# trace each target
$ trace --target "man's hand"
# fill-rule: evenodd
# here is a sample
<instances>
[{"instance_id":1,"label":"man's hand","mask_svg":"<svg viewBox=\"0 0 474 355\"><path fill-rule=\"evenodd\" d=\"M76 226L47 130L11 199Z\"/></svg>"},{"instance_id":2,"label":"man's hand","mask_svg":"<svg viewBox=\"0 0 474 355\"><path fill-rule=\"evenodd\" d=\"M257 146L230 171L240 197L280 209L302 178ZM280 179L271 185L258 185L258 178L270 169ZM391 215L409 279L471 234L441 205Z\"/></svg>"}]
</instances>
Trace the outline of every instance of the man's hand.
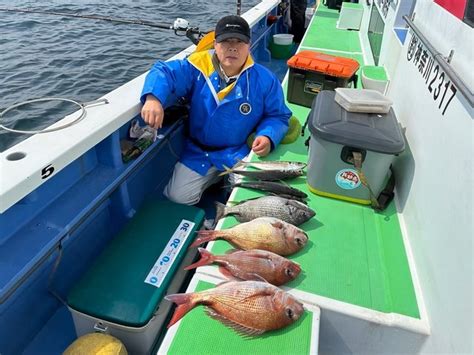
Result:
<instances>
[{"instance_id":1,"label":"man's hand","mask_svg":"<svg viewBox=\"0 0 474 355\"><path fill-rule=\"evenodd\" d=\"M163 107L160 101L152 95L148 94L144 105L141 111L141 115L145 122L150 126L157 129L162 127L163 120L164 116L164 112Z\"/></svg>"},{"instance_id":2,"label":"man's hand","mask_svg":"<svg viewBox=\"0 0 474 355\"><path fill-rule=\"evenodd\" d=\"M256 137L252 145L252 148L253 152L259 156L264 156L268 155L271 149L271 143L270 139L266 136L260 136Z\"/></svg>"}]
</instances>

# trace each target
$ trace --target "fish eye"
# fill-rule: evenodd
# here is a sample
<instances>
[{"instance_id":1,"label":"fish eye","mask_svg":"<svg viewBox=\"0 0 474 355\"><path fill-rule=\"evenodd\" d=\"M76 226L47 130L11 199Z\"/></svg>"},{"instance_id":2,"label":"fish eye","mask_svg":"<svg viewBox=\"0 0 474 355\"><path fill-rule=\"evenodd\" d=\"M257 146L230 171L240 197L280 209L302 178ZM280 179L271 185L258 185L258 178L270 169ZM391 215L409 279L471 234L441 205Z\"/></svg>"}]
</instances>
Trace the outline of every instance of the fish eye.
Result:
<instances>
[{"instance_id":1,"label":"fish eye","mask_svg":"<svg viewBox=\"0 0 474 355\"><path fill-rule=\"evenodd\" d=\"M303 239L296 237L298 238L295 238L296 243L300 246L303 246L304 244L302 240Z\"/></svg>"},{"instance_id":2,"label":"fish eye","mask_svg":"<svg viewBox=\"0 0 474 355\"><path fill-rule=\"evenodd\" d=\"M291 277L293 276L293 272L290 268L286 268L285 271L286 275Z\"/></svg>"},{"instance_id":3,"label":"fish eye","mask_svg":"<svg viewBox=\"0 0 474 355\"><path fill-rule=\"evenodd\" d=\"M286 316L287 314L288 318L293 319L294 315L294 313L292 309L288 308L286 310Z\"/></svg>"}]
</instances>

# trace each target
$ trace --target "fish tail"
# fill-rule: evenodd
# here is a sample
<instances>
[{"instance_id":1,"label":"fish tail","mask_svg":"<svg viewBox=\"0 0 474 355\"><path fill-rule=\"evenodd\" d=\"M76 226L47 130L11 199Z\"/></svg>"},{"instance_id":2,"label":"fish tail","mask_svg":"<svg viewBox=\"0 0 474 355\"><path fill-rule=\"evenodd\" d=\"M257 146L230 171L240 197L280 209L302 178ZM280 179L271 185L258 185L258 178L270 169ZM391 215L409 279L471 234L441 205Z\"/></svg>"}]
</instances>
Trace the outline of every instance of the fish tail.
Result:
<instances>
[{"instance_id":1,"label":"fish tail","mask_svg":"<svg viewBox=\"0 0 474 355\"><path fill-rule=\"evenodd\" d=\"M223 234L219 232L221 231L209 230L201 230L197 232L198 236L195 240L190 246L191 247L195 247L200 245L206 242L212 241L216 239Z\"/></svg>"},{"instance_id":2,"label":"fish tail","mask_svg":"<svg viewBox=\"0 0 474 355\"><path fill-rule=\"evenodd\" d=\"M249 164L245 161L241 159L236 159L236 165L235 163L234 168L238 166L244 166L244 167L248 165Z\"/></svg>"},{"instance_id":3,"label":"fish tail","mask_svg":"<svg viewBox=\"0 0 474 355\"><path fill-rule=\"evenodd\" d=\"M221 203L216 201L215 203L216 209L216 215L215 219L216 223L223 217L226 215L226 205L225 205Z\"/></svg>"},{"instance_id":4,"label":"fish tail","mask_svg":"<svg viewBox=\"0 0 474 355\"><path fill-rule=\"evenodd\" d=\"M224 167L225 171L220 173L219 176L223 176L228 174L233 173L233 169L228 167L225 165L222 166Z\"/></svg>"},{"instance_id":5,"label":"fish tail","mask_svg":"<svg viewBox=\"0 0 474 355\"><path fill-rule=\"evenodd\" d=\"M190 270L202 266L210 264L214 261L213 255L210 252L203 248L198 248L201 258L200 260L184 268L184 270Z\"/></svg>"},{"instance_id":6,"label":"fish tail","mask_svg":"<svg viewBox=\"0 0 474 355\"><path fill-rule=\"evenodd\" d=\"M172 317L172 318L167 326L169 328L181 319L187 313L197 305L197 304L193 298L194 293L182 293L180 294L173 294L165 296L165 299L169 301L174 302L177 306Z\"/></svg>"},{"instance_id":7,"label":"fish tail","mask_svg":"<svg viewBox=\"0 0 474 355\"><path fill-rule=\"evenodd\" d=\"M233 188L242 186L242 183L240 182L234 182L236 183L231 183L223 185L222 188L229 188L233 189Z\"/></svg>"}]
</instances>

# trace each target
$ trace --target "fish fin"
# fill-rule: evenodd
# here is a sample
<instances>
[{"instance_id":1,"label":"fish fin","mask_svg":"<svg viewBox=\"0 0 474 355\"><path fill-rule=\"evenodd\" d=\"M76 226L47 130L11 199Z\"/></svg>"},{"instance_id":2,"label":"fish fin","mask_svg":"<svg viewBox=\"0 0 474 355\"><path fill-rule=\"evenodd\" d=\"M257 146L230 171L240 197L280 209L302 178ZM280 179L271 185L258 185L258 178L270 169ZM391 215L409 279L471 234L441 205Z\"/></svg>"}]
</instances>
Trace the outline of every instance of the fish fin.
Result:
<instances>
[{"instance_id":1,"label":"fish fin","mask_svg":"<svg viewBox=\"0 0 474 355\"><path fill-rule=\"evenodd\" d=\"M266 196L258 196L250 198L240 201L239 204L242 203L258 199Z\"/></svg>"},{"instance_id":2,"label":"fish fin","mask_svg":"<svg viewBox=\"0 0 474 355\"><path fill-rule=\"evenodd\" d=\"M280 220L277 220L270 224L275 228L280 229L282 229L284 228L284 223Z\"/></svg>"},{"instance_id":3,"label":"fish fin","mask_svg":"<svg viewBox=\"0 0 474 355\"><path fill-rule=\"evenodd\" d=\"M236 183L231 183L230 186L231 188L240 187L242 186L242 183L240 182L234 182Z\"/></svg>"},{"instance_id":4,"label":"fish fin","mask_svg":"<svg viewBox=\"0 0 474 355\"><path fill-rule=\"evenodd\" d=\"M241 159L236 158L235 160L236 162L233 168L234 169L239 166L242 166L246 167L249 163L244 161Z\"/></svg>"},{"instance_id":5,"label":"fish fin","mask_svg":"<svg viewBox=\"0 0 474 355\"><path fill-rule=\"evenodd\" d=\"M283 180L279 180L278 182L280 182L282 184L287 186L288 187L292 187L288 184L289 183Z\"/></svg>"},{"instance_id":6,"label":"fish fin","mask_svg":"<svg viewBox=\"0 0 474 355\"><path fill-rule=\"evenodd\" d=\"M173 294L165 296L165 299L169 301L174 302L177 306L174 312L173 316L168 325L167 328L169 328L181 319L181 318L198 304L193 300L193 293L182 293L180 294Z\"/></svg>"},{"instance_id":7,"label":"fish fin","mask_svg":"<svg viewBox=\"0 0 474 355\"><path fill-rule=\"evenodd\" d=\"M223 165L223 168L226 170L222 172L218 175L220 176L223 176L228 174L233 173L234 170L230 168L225 165Z\"/></svg>"},{"instance_id":8,"label":"fish fin","mask_svg":"<svg viewBox=\"0 0 474 355\"><path fill-rule=\"evenodd\" d=\"M210 252L203 248L198 248L201 258L196 262L184 268L184 270L189 270L213 263L214 262L214 258L212 254Z\"/></svg>"},{"instance_id":9,"label":"fish fin","mask_svg":"<svg viewBox=\"0 0 474 355\"><path fill-rule=\"evenodd\" d=\"M258 249L252 249L246 251L246 255L251 257L264 259L271 260L271 258L272 254L276 254L271 252L270 251Z\"/></svg>"},{"instance_id":10,"label":"fish fin","mask_svg":"<svg viewBox=\"0 0 474 355\"><path fill-rule=\"evenodd\" d=\"M303 198L288 194L280 194L279 196L283 198L285 198L289 200L292 200L300 202L306 205L307 205L307 203Z\"/></svg>"},{"instance_id":11,"label":"fish fin","mask_svg":"<svg viewBox=\"0 0 474 355\"><path fill-rule=\"evenodd\" d=\"M225 280L221 282L217 284L216 283L216 287L219 287L230 282L232 282L235 280Z\"/></svg>"},{"instance_id":12,"label":"fish fin","mask_svg":"<svg viewBox=\"0 0 474 355\"><path fill-rule=\"evenodd\" d=\"M218 269L222 275L223 275L229 279L232 280L236 280L236 279L228 269L223 266L219 266Z\"/></svg>"},{"instance_id":13,"label":"fish fin","mask_svg":"<svg viewBox=\"0 0 474 355\"><path fill-rule=\"evenodd\" d=\"M216 209L216 215L215 219L216 223L223 217L226 216L226 205L225 205L221 203L216 201L215 203Z\"/></svg>"},{"instance_id":14,"label":"fish fin","mask_svg":"<svg viewBox=\"0 0 474 355\"><path fill-rule=\"evenodd\" d=\"M219 321L224 325L234 330L240 335L244 337L251 337L256 336L262 334L265 330L248 327L235 322L218 313L209 307L206 307L205 311L209 317Z\"/></svg>"},{"instance_id":15,"label":"fish fin","mask_svg":"<svg viewBox=\"0 0 474 355\"><path fill-rule=\"evenodd\" d=\"M237 205L241 202L239 201L237 201L229 200L226 202L229 204Z\"/></svg>"},{"instance_id":16,"label":"fish fin","mask_svg":"<svg viewBox=\"0 0 474 355\"><path fill-rule=\"evenodd\" d=\"M252 276L252 280L264 282L270 284L267 280L260 275L256 273L250 273L248 274L251 278Z\"/></svg>"},{"instance_id":17,"label":"fish fin","mask_svg":"<svg viewBox=\"0 0 474 355\"><path fill-rule=\"evenodd\" d=\"M222 189L226 189L230 188L231 189L235 188L237 183L236 184L232 184L232 183L230 184L225 184L221 186Z\"/></svg>"},{"instance_id":18,"label":"fish fin","mask_svg":"<svg viewBox=\"0 0 474 355\"><path fill-rule=\"evenodd\" d=\"M245 302L251 303L252 298L253 299L257 299L263 296L274 296L274 290L270 288L265 288L261 290L260 291L260 292L253 294L243 298L236 302L237 303L247 303ZM275 286L267 282L267 281L254 280L252 281L257 281L265 283L271 286Z\"/></svg>"},{"instance_id":19,"label":"fish fin","mask_svg":"<svg viewBox=\"0 0 474 355\"><path fill-rule=\"evenodd\" d=\"M230 249L226 251L225 254L227 254L227 255L242 251L243 250L237 249Z\"/></svg>"},{"instance_id":20,"label":"fish fin","mask_svg":"<svg viewBox=\"0 0 474 355\"><path fill-rule=\"evenodd\" d=\"M207 242L215 240L222 236L224 234L220 231L212 230L200 230L197 232L198 236L197 237L194 241L190 246L191 247L195 247Z\"/></svg>"}]
</instances>

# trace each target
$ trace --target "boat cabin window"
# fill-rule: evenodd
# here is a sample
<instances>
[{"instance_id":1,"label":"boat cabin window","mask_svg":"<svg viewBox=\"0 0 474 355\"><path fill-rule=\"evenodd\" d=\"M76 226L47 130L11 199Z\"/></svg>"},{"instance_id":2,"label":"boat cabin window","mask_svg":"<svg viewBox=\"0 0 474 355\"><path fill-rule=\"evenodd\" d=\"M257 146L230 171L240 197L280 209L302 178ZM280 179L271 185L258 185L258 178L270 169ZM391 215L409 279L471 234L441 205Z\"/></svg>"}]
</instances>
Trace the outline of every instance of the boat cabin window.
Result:
<instances>
[{"instance_id":1,"label":"boat cabin window","mask_svg":"<svg viewBox=\"0 0 474 355\"><path fill-rule=\"evenodd\" d=\"M370 20L368 30L368 36L371 49L375 65L378 65L384 30L385 25L383 20L376 6L372 5Z\"/></svg>"}]
</instances>

